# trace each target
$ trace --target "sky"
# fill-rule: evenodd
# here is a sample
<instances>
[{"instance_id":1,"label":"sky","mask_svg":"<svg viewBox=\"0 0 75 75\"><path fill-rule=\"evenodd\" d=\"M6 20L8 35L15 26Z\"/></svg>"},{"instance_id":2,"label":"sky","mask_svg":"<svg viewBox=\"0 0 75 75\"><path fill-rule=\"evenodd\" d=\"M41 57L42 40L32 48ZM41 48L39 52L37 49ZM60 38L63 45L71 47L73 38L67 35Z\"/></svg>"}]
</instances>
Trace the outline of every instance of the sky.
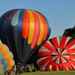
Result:
<instances>
[{"instance_id":1,"label":"sky","mask_svg":"<svg viewBox=\"0 0 75 75\"><path fill-rule=\"evenodd\" d=\"M75 24L75 0L0 0L0 16L5 12L11 9L17 9L15 8L21 9L19 8L26 9L34 9L39 11L45 15L48 21L49 26L51 29L51 36L57 36L55 35L59 36L62 35L65 29L71 27L73 27Z\"/></svg>"}]
</instances>

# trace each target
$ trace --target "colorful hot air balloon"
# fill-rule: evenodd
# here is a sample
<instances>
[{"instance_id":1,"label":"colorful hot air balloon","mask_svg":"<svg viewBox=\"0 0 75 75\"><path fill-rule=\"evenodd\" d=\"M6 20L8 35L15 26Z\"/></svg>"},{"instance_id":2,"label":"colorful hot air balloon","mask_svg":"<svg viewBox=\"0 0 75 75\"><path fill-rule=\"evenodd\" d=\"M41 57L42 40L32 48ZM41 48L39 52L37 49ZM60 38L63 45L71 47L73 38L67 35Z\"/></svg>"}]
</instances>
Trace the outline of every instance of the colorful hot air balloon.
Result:
<instances>
[{"instance_id":1,"label":"colorful hot air balloon","mask_svg":"<svg viewBox=\"0 0 75 75\"><path fill-rule=\"evenodd\" d=\"M3 68L4 72L12 70L13 66L14 68L15 63L13 59L13 56L11 52L10 52L8 47L0 41L0 61L3 66Z\"/></svg>"},{"instance_id":2,"label":"colorful hot air balloon","mask_svg":"<svg viewBox=\"0 0 75 75\"><path fill-rule=\"evenodd\" d=\"M48 31L51 29L49 29L47 21L44 15L37 11L28 9L25 10L21 9L15 9L10 11L9 11L2 15L2 17L0 19L0 38L2 41L4 43L8 46L9 50L13 53L16 64L20 63L21 64L26 65L32 55L35 51L36 49L34 48L37 48L47 39L50 32Z\"/></svg>"},{"instance_id":3,"label":"colorful hot air balloon","mask_svg":"<svg viewBox=\"0 0 75 75\"><path fill-rule=\"evenodd\" d=\"M37 61L38 67L41 69L39 70L45 71L49 71L54 70L52 71L65 70L63 71L75 70L75 39L71 39L71 37L67 37L63 36L61 37L54 37L51 39L45 42L41 48L39 49L38 53L39 59Z\"/></svg>"}]
</instances>

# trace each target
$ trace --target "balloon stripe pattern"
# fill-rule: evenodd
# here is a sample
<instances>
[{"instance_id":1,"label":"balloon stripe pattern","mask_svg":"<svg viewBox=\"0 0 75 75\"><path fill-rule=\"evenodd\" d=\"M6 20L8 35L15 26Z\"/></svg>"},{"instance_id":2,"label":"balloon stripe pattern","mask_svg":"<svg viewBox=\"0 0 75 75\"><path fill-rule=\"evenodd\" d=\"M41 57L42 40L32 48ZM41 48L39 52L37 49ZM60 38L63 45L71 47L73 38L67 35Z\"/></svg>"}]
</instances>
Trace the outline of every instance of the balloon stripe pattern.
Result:
<instances>
[{"instance_id":1,"label":"balloon stripe pattern","mask_svg":"<svg viewBox=\"0 0 75 75\"><path fill-rule=\"evenodd\" d=\"M10 71L13 67L15 64L15 62L14 62L12 53L10 52L8 47L0 41L0 52L1 58L1 62L3 66L4 71Z\"/></svg>"},{"instance_id":2,"label":"balloon stripe pattern","mask_svg":"<svg viewBox=\"0 0 75 75\"><path fill-rule=\"evenodd\" d=\"M22 28L22 34L25 39L29 38L28 37L29 29L29 16L28 11L24 11L23 17L23 21L22 25L23 23Z\"/></svg>"},{"instance_id":3,"label":"balloon stripe pattern","mask_svg":"<svg viewBox=\"0 0 75 75\"><path fill-rule=\"evenodd\" d=\"M21 46L21 37L20 37L22 32L22 21L21 20L22 20L23 10L19 10L14 14L14 16L12 17L11 23L14 26L15 29L14 29L15 32L14 31L15 45L16 45L16 50L18 47ZM17 38L19 38L19 40L20 42L18 42L18 39ZM16 34L18 34L16 35ZM19 35L20 34L20 35ZM18 35L18 36L17 35ZM19 44L18 44L19 43Z\"/></svg>"},{"instance_id":4,"label":"balloon stripe pattern","mask_svg":"<svg viewBox=\"0 0 75 75\"><path fill-rule=\"evenodd\" d=\"M39 37L40 32L38 31L40 31L39 27L38 23L39 25L39 17L37 20L37 14L33 12L34 17L35 19L34 18L35 22L34 25L35 23L35 28L33 37L34 37L32 40L33 43L31 44L31 48L35 47L38 39Z\"/></svg>"},{"instance_id":5,"label":"balloon stripe pattern","mask_svg":"<svg viewBox=\"0 0 75 75\"><path fill-rule=\"evenodd\" d=\"M28 40L28 44L31 44L32 42L33 35L35 31L33 30L35 30L34 21L33 15L32 12L29 11L29 15L31 19L30 18L30 22L29 26L30 24L29 28L30 27L29 31Z\"/></svg>"},{"instance_id":6,"label":"balloon stripe pattern","mask_svg":"<svg viewBox=\"0 0 75 75\"><path fill-rule=\"evenodd\" d=\"M40 21L40 25L41 23L40 27L40 31L41 30L38 42L38 45L41 43L40 40L42 41L45 40L45 39L48 34L47 35L48 31L47 22L45 17L42 15L43 16L39 16L40 14L39 12L38 14Z\"/></svg>"},{"instance_id":7,"label":"balloon stripe pattern","mask_svg":"<svg viewBox=\"0 0 75 75\"><path fill-rule=\"evenodd\" d=\"M49 71L54 70L52 71L65 70L63 71L75 70L75 39L70 38L72 37L67 37L63 36L61 38L57 37L54 37L45 42L41 48L39 49L38 53L39 59L37 61L38 67L39 65L40 70L45 71Z\"/></svg>"},{"instance_id":8,"label":"balloon stripe pattern","mask_svg":"<svg viewBox=\"0 0 75 75\"><path fill-rule=\"evenodd\" d=\"M26 11L22 10L18 10L14 15L11 21L11 23L13 26L18 25L18 27L20 31L21 32L23 37L28 40L28 44L32 45L31 46L31 48L37 47L36 46L37 44L39 46L43 41L44 40L45 40L49 33L48 30L48 23L46 21L45 17L39 13L35 12L31 10L24 10ZM39 37L39 41L38 39ZM23 15L20 15L21 14Z\"/></svg>"}]
</instances>

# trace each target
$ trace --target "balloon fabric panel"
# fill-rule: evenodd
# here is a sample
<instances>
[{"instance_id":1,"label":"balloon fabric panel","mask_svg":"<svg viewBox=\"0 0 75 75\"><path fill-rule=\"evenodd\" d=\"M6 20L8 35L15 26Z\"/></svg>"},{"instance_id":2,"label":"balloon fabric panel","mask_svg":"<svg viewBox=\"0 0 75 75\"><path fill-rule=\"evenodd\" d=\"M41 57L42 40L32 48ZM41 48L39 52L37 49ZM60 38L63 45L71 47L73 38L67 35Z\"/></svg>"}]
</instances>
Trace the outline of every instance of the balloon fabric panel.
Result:
<instances>
[{"instance_id":1,"label":"balloon fabric panel","mask_svg":"<svg viewBox=\"0 0 75 75\"><path fill-rule=\"evenodd\" d=\"M7 64L4 62L2 62L4 67L7 65L7 69L5 70L11 70L15 64L13 58L13 56L6 45L1 42L0 43L0 52L2 55L4 59L7 63Z\"/></svg>"},{"instance_id":2,"label":"balloon fabric panel","mask_svg":"<svg viewBox=\"0 0 75 75\"><path fill-rule=\"evenodd\" d=\"M44 26L41 20L41 18L38 13L39 19L40 29L40 33L39 38L37 44L37 45L41 45L40 44L44 38L44 32L45 34L44 27Z\"/></svg>"},{"instance_id":3,"label":"balloon fabric panel","mask_svg":"<svg viewBox=\"0 0 75 75\"><path fill-rule=\"evenodd\" d=\"M46 19L42 14L38 12L39 15L40 25L43 24L44 30L44 37L41 42L43 42L43 40L45 40L47 38L48 34L48 24Z\"/></svg>"},{"instance_id":4,"label":"balloon fabric panel","mask_svg":"<svg viewBox=\"0 0 75 75\"><path fill-rule=\"evenodd\" d=\"M29 21L29 15L28 10L26 11L24 11L23 17L23 21L22 25L23 23L22 28L22 36L27 40L28 39L29 29L29 23L30 19Z\"/></svg>"},{"instance_id":5,"label":"balloon fabric panel","mask_svg":"<svg viewBox=\"0 0 75 75\"><path fill-rule=\"evenodd\" d=\"M34 18L34 22L35 26L34 33L32 41L31 48L35 48L37 44L38 38L40 33L39 26L39 19L36 13L34 12L33 11Z\"/></svg>"},{"instance_id":6,"label":"balloon fabric panel","mask_svg":"<svg viewBox=\"0 0 75 75\"><path fill-rule=\"evenodd\" d=\"M31 11L29 11L30 22L29 23L29 31L28 40L28 44L31 44L32 42L33 35L35 31L33 30L35 30L34 19L33 15Z\"/></svg>"},{"instance_id":7,"label":"balloon fabric panel","mask_svg":"<svg viewBox=\"0 0 75 75\"><path fill-rule=\"evenodd\" d=\"M68 37L63 36L63 38L62 36L60 40L59 37L54 37L48 41L47 40L45 44L44 42L44 45L39 49L38 53L39 59L37 61L38 67L39 65L40 70L42 70L47 71L45 70L49 71L53 70L54 71L63 70L67 71L71 70L75 70L75 66L74 68L75 62L75 39L70 39L72 38ZM56 44L54 43L56 40Z\"/></svg>"}]
</instances>

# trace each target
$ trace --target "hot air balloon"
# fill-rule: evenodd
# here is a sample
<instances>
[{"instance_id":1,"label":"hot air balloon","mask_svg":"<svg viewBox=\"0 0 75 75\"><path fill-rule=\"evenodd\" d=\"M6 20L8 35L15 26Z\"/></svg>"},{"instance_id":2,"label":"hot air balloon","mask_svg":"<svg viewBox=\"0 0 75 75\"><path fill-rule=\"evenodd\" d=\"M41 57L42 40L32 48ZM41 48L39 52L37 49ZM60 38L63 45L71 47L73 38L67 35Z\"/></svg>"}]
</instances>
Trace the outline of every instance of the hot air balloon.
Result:
<instances>
[{"instance_id":1,"label":"hot air balloon","mask_svg":"<svg viewBox=\"0 0 75 75\"><path fill-rule=\"evenodd\" d=\"M37 60L37 64L40 70L43 71L60 71L58 70L62 71L66 71L75 70L75 39L70 38L72 37L67 37L64 36L60 37L54 37L46 41L40 49L39 48L38 55L39 59Z\"/></svg>"},{"instance_id":2,"label":"hot air balloon","mask_svg":"<svg viewBox=\"0 0 75 75\"><path fill-rule=\"evenodd\" d=\"M23 65L25 66L29 61L30 58L35 51L36 50L38 49L43 42L47 39L49 34L50 34L50 28L48 27L48 23L44 15L41 13L35 10L25 9L15 9L11 10L2 15L0 19L0 38L2 42L8 46L9 50L13 53L14 57L14 58L16 65L18 64L22 66Z\"/></svg>"},{"instance_id":3,"label":"hot air balloon","mask_svg":"<svg viewBox=\"0 0 75 75\"><path fill-rule=\"evenodd\" d=\"M73 38L75 38L75 25L74 27L65 29L64 33L62 34L65 36L69 36Z\"/></svg>"},{"instance_id":4,"label":"hot air balloon","mask_svg":"<svg viewBox=\"0 0 75 75\"><path fill-rule=\"evenodd\" d=\"M3 71L6 72L7 71L11 71L13 68L15 64L12 53L10 52L8 47L0 41L0 61L3 67Z\"/></svg>"}]
</instances>

